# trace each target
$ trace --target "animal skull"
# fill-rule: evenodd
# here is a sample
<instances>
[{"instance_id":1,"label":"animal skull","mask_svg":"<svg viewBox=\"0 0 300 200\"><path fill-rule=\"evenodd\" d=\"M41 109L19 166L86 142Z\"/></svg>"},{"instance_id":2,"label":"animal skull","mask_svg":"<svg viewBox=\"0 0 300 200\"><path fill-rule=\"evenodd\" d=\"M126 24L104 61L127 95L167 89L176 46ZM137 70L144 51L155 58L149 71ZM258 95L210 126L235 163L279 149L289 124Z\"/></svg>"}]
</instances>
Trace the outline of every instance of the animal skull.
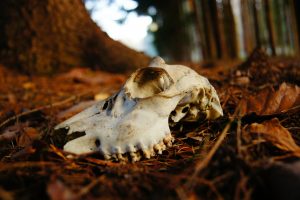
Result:
<instances>
[{"instance_id":1,"label":"animal skull","mask_svg":"<svg viewBox=\"0 0 300 200\"><path fill-rule=\"evenodd\" d=\"M173 138L170 132L169 123L173 125L180 121L196 121L204 116L208 119L215 119L223 115L223 112L216 91L206 78L198 74L193 70L187 67L180 65L167 65L162 58L156 57L148 67L139 69L133 73L122 88L117 93L105 100L98 103L56 126L56 130L63 128L68 129L68 135L80 132L84 132L85 135L67 142L64 146L64 150L76 154L84 154L99 151L107 159L126 160L129 154L132 161L137 161L143 156L149 158L157 153L161 154L163 150L172 145Z\"/></svg>"}]
</instances>

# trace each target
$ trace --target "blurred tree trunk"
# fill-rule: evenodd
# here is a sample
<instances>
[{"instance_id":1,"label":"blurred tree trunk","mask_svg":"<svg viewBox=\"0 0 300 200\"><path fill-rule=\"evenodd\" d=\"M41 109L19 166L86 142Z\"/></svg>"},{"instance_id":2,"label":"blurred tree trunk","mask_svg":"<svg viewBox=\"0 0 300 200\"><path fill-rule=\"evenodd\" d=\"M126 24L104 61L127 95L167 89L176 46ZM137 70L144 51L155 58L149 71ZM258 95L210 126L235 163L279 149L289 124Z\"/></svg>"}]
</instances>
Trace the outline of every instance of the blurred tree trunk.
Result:
<instances>
[{"instance_id":1,"label":"blurred tree trunk","mask_svg":"<svg viewBox=\"0 0 300 200\"><path fill-rule=\"evenodd\" d=\"M228 49L228 53L231 59L232 58L237 58L238 56L238 41L237 37L236 26L233 13L231 4L230 0L223 0L224 19L224 24L226 36L226 45Z\"/></svg>"},{"instance_id":2,"label":"blurred tree trunk","mask_svg":"<svg viewBox=\"0 0 300 200\"><path fill-rule=\"evenodd\" d=\"M297 16L295 11L296 7L294 0L289 0L289 6L290 4L289 10L290 8L291 21L291 25L292 32L294 36L294 53L297 55L299 55L300 51L299 34L299 23L297 26Z\"/></svg>"},{"instance_id":3,"label":"blurred tree trunk","mask_svg":"<svg viewBox=\"0 0 300 200\"><path fill-rule=\"evenodd\" d=\"M222 17L219 15L221 14L223 10L221 8L219 11L216 0L210 0L209 3L211 12L213 30L216 43L217 56L219 59L222 58L227 58L228 56L227 54L228 52L226 48L225 39L224 34L225 36L224 30L224 26Z\"/></svg>"},{"instance_id":4,"label":"blurred tree trunk","mask_svg":"<svg viewBox=\"0 0 300 200\"><path fill-rule=\"evenodd\" d=\"M299 56L300 50L300 11L299 13L300 7L300 1L298 0L294 0L293 2L294 8L293 12L295 16L294 23L295 23L294 27L295 26L294 28L298 30L297 32L298 46L298 52L297 52Z\"/></svg>"},{"instance_id":5,"label":"blurred tree trunk","mask_svg":"<svg viewBox=\"0 0 300 200\"><path fill-rule=\"evenodd\" d=\"M258 15L256 5L256 0L253 0L252 3L252 8L254 23L255 32L256 42L257 47L261 47L260 35L259 26Z\"/></svg>"},{"instance_id":6,"label":"blurred tree trunk","mask_svg":"<svg viewBox=\"0 0 300 200\"><path fill-rule=\"evenodd\" d=\"M195 24L195 29L199 39L199 46L201 50L203 59L204 59L208 58L208 54L206 46L207 46L205 38L205 36L203 24L202 22L203 20L201 13L202 11L200 2L196 0L193 0L192 2L195 9L194 8Z\"/></svg>"},{"instance_id":7,"label":"blurred tree trunk","mask_svg":"<svg viewBox=\"0 0 300 200\"><path fill-rule=\"evenodd\" d=\"M267 26L268 34L269 41L273 57L274 56L276 55L275 42L275 33L274 22L273 13L271 11L270 4L270 0L265 0L264 3L266 15Z\"/></svg>"},{"instance_id":8,"label":"blurred tree trunk","mask_svg":"<svg viewBox=\"0 0 300 200\"><path fill-rule=\"evenodd\" d=\"M122 72L134 69L141 66L145 66L148 62L149 58L143 54L128 48L122 44L109 38L106 33L102 32L90 18L81 0L42 0L0 0L0 63L17 68L29 73L51 73L59 71L63 71L75 66L85 66L102 69L110 71L117 71Z\"/></svg>"},{"instance_id":9,"label":"blurred tree trunk","mask_svg":"<svg viewBox=\"0 0 300 200\"><path fill-rule=\"evenodd\" d=\"M216 59L217 57L216 43L216 39L213 37L215 36L213 33L213 26L212 21L209 10L209 2L207 1L202 0L201 3L203 4L201 5L203 17L203 22L205 29L204 28L205 34L205 39L207 43L207 52L208 59Z\"/></svg>"},{"instance_id":10,"label":"blurred tree trunk","mask_svg":"<svg viewBox=\"0 0 300 200\"><path fill-rule=\"evenodd\" d=\"M249 55L252 52L256 45L255 35L255 31L253 28L253 20L250 3L249 0L245 0L241 1L241 10L243 25L243 31L244 29L243 36L244 44L246 53Z\"/></svg>"}]
</instances>

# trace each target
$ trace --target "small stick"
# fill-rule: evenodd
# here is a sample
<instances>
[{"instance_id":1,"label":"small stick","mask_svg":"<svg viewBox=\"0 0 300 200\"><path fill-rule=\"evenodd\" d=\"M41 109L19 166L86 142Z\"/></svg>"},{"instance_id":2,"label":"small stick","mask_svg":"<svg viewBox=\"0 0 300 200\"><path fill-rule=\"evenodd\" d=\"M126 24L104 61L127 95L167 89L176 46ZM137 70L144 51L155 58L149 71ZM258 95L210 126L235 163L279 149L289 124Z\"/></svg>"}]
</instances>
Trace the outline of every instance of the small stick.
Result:
<instances>
[{"instance_id":1,"label":"small stick","mask_svg":"<svg viewBox=\"0 0 300 200\"><path fill-rule=\"evenodd\" d=\"M187 187L192 187L195 179L198 175L210 162L212 158L221 145L223 141L227 135L233 121L238 114L240 110L241 104L239 104L236 109L232 117L228 119L230 120L229 121L221 133L216 142L208 153L206 157L202 160L197 163L193 174L186 184Z\"/></svg>"},{"instance_id":2,"label":"small stick","mask_svg":"<svg viewBox=\"0 0 300 200\"><path fill-rule=\"evenodd\" d=\"M58 102L48 105L40 107L24 112L21 113L9 118L0 124L0 129L1 129L9 123L13 121L17 120L21 117L32 114L33 113L47 109L60 106L65 104L71 101L75 101L78 97L85 95L83 94L76 96L72 96L62 101Z\"/></svg>"}]
</instances>

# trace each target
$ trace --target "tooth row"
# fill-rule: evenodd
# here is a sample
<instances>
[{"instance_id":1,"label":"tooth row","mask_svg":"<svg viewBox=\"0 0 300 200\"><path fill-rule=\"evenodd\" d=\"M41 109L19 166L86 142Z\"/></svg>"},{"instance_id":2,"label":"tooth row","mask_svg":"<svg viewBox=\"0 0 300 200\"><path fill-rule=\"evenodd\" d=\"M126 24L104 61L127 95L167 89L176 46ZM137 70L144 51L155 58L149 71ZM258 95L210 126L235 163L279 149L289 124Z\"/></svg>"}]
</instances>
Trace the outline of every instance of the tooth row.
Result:
<instances>
[{"instance_id":1,"label":"tooth row","mask_svg":"<svg viewBox=\"0 0 300 200\"><path fill-rule=\"evenodd\" d=\"M162 154L163 151L166 150L167 147L171 147L173 142L174 142L174 138L169 134L161 141L157 144L155 144L152 148L148 149L142 145L141 146L140 144L138 149L131 146L128 149L130 153L129 154L124 153L125 154L117 153L111 155L105 154L104 153L104 158L107 160L114 159L112 160L123 161L128 161L129 159L129 155L130 155L132 163L140 160L143 156L148 159L149 159L157 154ZM138 150L141 149L141 151ZM116 151L119 152L121 151Z\"/></svg>"}]
</instances>

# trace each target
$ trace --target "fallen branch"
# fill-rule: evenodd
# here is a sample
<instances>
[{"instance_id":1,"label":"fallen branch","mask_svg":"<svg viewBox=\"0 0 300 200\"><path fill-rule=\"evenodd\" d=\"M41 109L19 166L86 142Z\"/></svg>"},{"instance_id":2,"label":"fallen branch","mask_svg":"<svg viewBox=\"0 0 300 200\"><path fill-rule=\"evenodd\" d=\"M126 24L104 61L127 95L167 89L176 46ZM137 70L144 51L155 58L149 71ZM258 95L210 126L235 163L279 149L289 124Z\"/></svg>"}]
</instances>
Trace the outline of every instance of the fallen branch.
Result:
<instances>
[{"instance_id":1,"label":"fallen branch","mask_svg":"<svg viewBox=\"0 0 300 200\"><path fill-rule=\"evenodd\" d=\"M87 94L85 92L84 94L76 95L70 97L62 101L53 103L53 104L48 105L40 107L24 112L21 113L11 117L6 120L0 124L0 129L1 129L11 122L15 121L21 117L22 117L33 114L34 113L47 109L61 106L62 105L69 103L69 102L77 100L78 98L83 96Z\"/></svg>"},{"instance_id":2,"label":"fallen branch","mask_svg":"<svg viewBox=\"0 0 300 200\"><path fill-rule=\"evenodd\" d=\"M188 181L186 182L185 187L188 188L192 188L194 184L196 178L201 171L206 167L207 167L210 162L218 149L221 145L223 141L227 135L232 123L237 116L239 116L241 105L240 103L236 108L234 113L232 117L229 118L229 121L219 136L216 142L208 153L206 157L202 160L201 160L196 164L194 172Z\"/></svg>"}]
</instances>

